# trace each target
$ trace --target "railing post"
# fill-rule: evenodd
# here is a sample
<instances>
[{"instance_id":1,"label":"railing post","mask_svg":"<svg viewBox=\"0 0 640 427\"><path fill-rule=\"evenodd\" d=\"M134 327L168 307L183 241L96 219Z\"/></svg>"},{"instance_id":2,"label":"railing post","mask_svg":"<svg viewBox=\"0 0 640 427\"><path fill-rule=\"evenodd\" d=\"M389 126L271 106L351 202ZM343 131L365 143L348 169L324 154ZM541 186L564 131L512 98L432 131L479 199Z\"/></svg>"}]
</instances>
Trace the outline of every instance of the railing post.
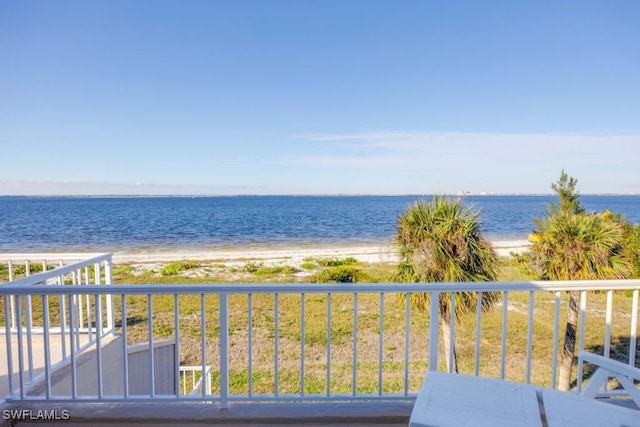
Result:
<instances>
[{"instance_id":1,"label":"railing post","mask_svg":"<svg viewBox=\"0 0 640 427\"><path fill-rule=\"evenodd\" d=\"M15 303L16 309L16 318L17 322L16 324L17 330L18 370L19 377L20 397L21 401L25 399L24 367L24 359L22 323L22 310L20 298L17 294L15 297L16 301Z\"/></svg>"},{"instance_id":2,"label":"railing post","mask_svg":"<svg viewBox=\"0 0 640 427\"><path fill-rule=\"evenodd\" d=\"M74 295L68 295L69 313L69 329L70 333L69 337L71 370L71 391L72 399L76 400L77 396L77 361L76 356L77 346L74 345L74 331L76 327L75 316L75 308L73 302ZM100 379L98 379L98 383L100 383ZM62 298L65 299L64 295Z\"/></svg>"},{"instance_id":3,"label":"railing post","mask_svg":"<svg viewBox=\"0 0 640 427\"><path fill-rule=\"evenodd\" d=\"M51 372L50 374L51 357L49 325L49 295L43 295L42 298L43 322L44 346L43 345L44 357L45 383L46 385L46 399L51 399Z\"/></svg>"},{"instance_id":4,"label":"railing post","mask_svg":"<svg viewBox=\"0 0 640 427\"><path fill-rule=\"evenodd\" d=\"M121 330L122 348L123 370L123 387L124 397L126 400L129 396L129 366L128 361L127 328L127 314L126 295L121 293L121 323L122 325ZM89 325L89 332L91 329L91 325ZM175 363L179 365L179 361ZM87 312L90 312L89 308ZM178 358L174 359L178 361Z\"/></svg>"},{"instance_id":5,"label":"railing post","mask_svg":"<svg viewBox=\"0 0 640 427\"><path fill-rule=\"evenodd\" d=\"M440 292L431 292L430 303L429 332L429 371L438 371L438 353L439 321L439 302Z\"/></svg>"},{"instance_id":6,"label":"railing post","mask_svg":"<svg viewBox=\"0 0 640 427\"><path fill-rule=\"evenodd\" d=\"M33 321L32 302L31 295L26 295L24 299L25 303L25 308L27 344L28 367L29 379L29 383L33 383L34 374L33 344L32 331L33 325ZM27 259L25 262L25 273L26 277L30 277L30 263Z\"/></svg>"},{"instance_id":7,"label":"railing post","mask_svg":"<svg viewBox=\"0 0 640 427\"><path fill-rule=\"evenodd\" d=\"M102 311L101 300L99 295L95 295L95 310L96 332L96 350L97 372L97 386L98 398L101 399L103 398L103 380L102 357L102 348L103 326L103 320Z\"/></svg>"},{"instance_id":8,"label":"railing post","mask_svg":"<svg viewBox=\"0 0 640 427\"><path fill-rule=\"evenodd\" d=\"M502 320L501 333L501 356L500 373L500 377L503 381L505 379L506 365L506 357L507 345L506 347L507 330L508 322L507 324L509 292L504 290L503 294Z\"/></svg>"},{"instance_id":9,"label":"railing post","mask_svg":"<svg viewBox=\"0 0 640 427\"><path fill-rule=\"evenodd\" d=\"M174 386L177 399L180 395L180 348L179 315L179 298L177 292L174 296L174 337L175 341L174 346L174 364L175 368L174 379ZM122 294L123 306L124 308L124 304L125 296ZM123 330L126 323L123 319ZM122 310L123 313L126 313L125 310Z\"/></svg>"},{"instance_id":10,"label":"railing post","mask_svg":"<svg viewBox=\"0 0 640 427\"><path fill-rule=\"evenodd\" d=\"M8 395L12 395L14 391L13 380L13 358L12 343L11 326L9 322L9 313L6 308L8 307L8 302L11 301L12 308L15 307L14 301L14 297L9 295L4 295L3 300L5 308L4 318L5 320L5 337L6 341L7 361L7 367L9 391ZM10 315L15 316L15 311L12 311Z\"/></svg>"},{"instance_id":11,"label":"railing post","mask_svg":"<svg viewBox=\"0 0 640 427\"><path fill-rule=\"evenodd\" d=\"M579 334L578 353L584 350L586 321L586 303L587 293L581 290L580 295ZM583 369L583 364L580 359L577 368L577 389L579 393L582 391ZM610 342L610 330L606 330L607 335L605 349ZM610 308L609 299L609 293L607 296L607 312ZM605 388L606 390L606 383Z\"/></svg>"},{"instance_id":12,"label":"railing post","mask_svg":"<svg viewBox=\"0 0 640 427\"><path fill-rule=\"evenodd\" d=\"M629 360L628 362L630 366L635 366L636 350L637 335L638 313L638 303L639 291L634 289L632 300L632 314L630 336L630 343Z\"/></svg>"},{"instance_id":13,"label":"railing post","mask_svg":"<svg viewBox=\"0 0 640 427\"><path fill-rule=\"evenodd\" d=\"M106 297L107 323L107 329L112 333L110 334L115 334L114 322L114 318L113 295L109 293ZM112 285L112 256L110 255L105 261L105 285Z\"/></svg>"},{"instance_id":14,"label":"railing post","mask_svg":"<svg viewBox=\"0 0 640 427\"><path fill-rule=\"evenodd\" d=\"M228 352L228 294L224 292L220 294L219 308L220 328L220 409L228 409L229 379Z\"/></svg>"},{"instance_id":15,"label":"railing post","mask_svg":"<svg viewBox=\"0 0 640 427\"><path fill-rule=\"evenodd\" d=\"M609 358L611 357L611 331L612 325L613 295L613 291L607 291L606 305L605 322L605 332L604 353L604 357ZM581 324L581 331L585 329ZM584 350L583 348L579 348L580 351Z\"/></svg>"},{"instance_id":16,"label":"railing post","mask_svg":"<svg viewBox=\"0 0 640 427\"><path fill-rule=\"evenodd\" d=\"M150 396L151 398L155 397L155 363L154 350L153 327L153 302L151 294L147 294L147 308L148 312L147 316L148 320L148 335L149 339L148 343L149 349L149 358L150 380Z\"/></svg>"},{"instance_id":17,"label":"railing post","mask_svg":"<svg viewBox=\"0 0 640 427\"><path fill-rule=\"evenodd\" d=\"M11 321L11 325L12 329L17 327L16 318L16 310L15 305L14 298L10 298L10 305ZM10 259L8 262L8 278L9 282L13 281L13 267L12 262Z\"/></svg>"},{"instance_id":18,"label":"railing post","mask_svg":"<svg viewBox=\"0 0 640 427\"><path fill-rule=\"evenodd\" d=\"M553 339L552 367L551 382L551 388L556 389L557 376L558 354L559 325L560 308L561 298L561 292L555 292L554 318ZM577 380L580 382L580 379Z\"/></svg>"}]
</instances>

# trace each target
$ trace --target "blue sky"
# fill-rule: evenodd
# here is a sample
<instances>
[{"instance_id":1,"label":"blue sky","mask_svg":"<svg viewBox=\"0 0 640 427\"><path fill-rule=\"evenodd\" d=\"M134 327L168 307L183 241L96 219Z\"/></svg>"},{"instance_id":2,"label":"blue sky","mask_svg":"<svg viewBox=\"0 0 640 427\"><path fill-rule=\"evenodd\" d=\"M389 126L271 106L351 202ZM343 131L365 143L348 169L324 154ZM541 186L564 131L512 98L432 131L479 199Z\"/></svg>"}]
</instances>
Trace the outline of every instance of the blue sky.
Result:
<instances>
[{"instance_id":1,"label":"blue sky","mask_svg":"<svg viewBox=\"0 0 640 427\"><path fill-rule=\"evenodd\" d=\"M636 1L320 1L113 1L1 2L0 7L0 194L414 194L470 192L547 193L563 168L578 180L581 193L640 193L640 2Z\"/></svg>"}]
</instances>

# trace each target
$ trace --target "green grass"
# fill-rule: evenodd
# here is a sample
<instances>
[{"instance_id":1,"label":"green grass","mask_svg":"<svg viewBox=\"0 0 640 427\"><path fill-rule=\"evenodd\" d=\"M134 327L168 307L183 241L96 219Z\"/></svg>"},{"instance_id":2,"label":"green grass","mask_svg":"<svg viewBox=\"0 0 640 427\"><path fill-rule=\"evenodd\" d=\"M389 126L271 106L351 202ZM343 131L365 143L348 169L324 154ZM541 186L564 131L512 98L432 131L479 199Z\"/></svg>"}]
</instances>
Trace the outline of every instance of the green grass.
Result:
<instances>
[{"instance_id":1,"label":"green grass","mask_svg":"<svg viewBox=\"0 0 640 427\"><path fill-rule=\"evenodd\" d=\"M307 294L304 299L305 393L323 392L326 388L326 372L327 342L331 345L332 376L331 393L350 392L353 339L353 316L354 296L350 294L335 294L331 296L331 330L327 329L328 302L326 294ZM278 295L278 328L280 393L293 392L299 389L299 368L302 339L301 295ZM252 302L254 392L273 393L275 321L274 295L253 295ZM377 392L380 294L358 294L358 391ZM383 340L382 355L385 392L400 392L403 387L404 330L405 308L396 295L388 294L384 296ZM231 389L232 393L246 393L248 385L248 297L244 295L229 295L229 330ZM550 386L553 327L553 292L540 292L535 295L534 339L532 343L532 383ZM510 292L509 297L506 379L524 381L526 372L528 292ZM182 294L179 298L180 344L183 364L201 364L200 339L202 328L200 321L200 296ZM487 376L500 377L502 308L496 307L482 314L480 350L480 373ZM410 390L416 391L426 369L429 323L427 314L412 310L410 320L409 368L411 381ZM461 373L474 373L475 347L475 313L462 316L456 327L457 350ZM206 343L206 363L216 367L219 362L219 301L217 296L206 295L204 333ZM590 293L585 343L587 350L600 351L603 344L605 294ZM628 352L630 299L621 293L614 295L613 344L614 354ZM154 324L154 339L172 338L173 334L173 295L153 296ZM139 319L128 327L129 343L147 341L146 297L128 296L127 301L128 319ZM563 294L563 308L561 312L561 325L566 317L566 298ZM121 306L116 296L116 312Z\"/></svg>"},{"instance_id":2,"label":"green grass","mask_svg":"<svg viewBox=\"0 0 640 427\"><path fill-rule=\"evenodd\" d=\"M172 262L168 263L160 269L160 274L164 276L175 276L182 272L200 267L200 263L196 261L182 260L183 261Z\"/></svg>"},{"instance_id":3,"label":"green grass","mask_svg":"<svg viewBox=\"0 0 640 427\"><path fill-rule=\"evenodd\" d=\"M312 270L316 268L317 267L315 263L307 261L307 262L302 263L300 267L303 269L308 270Z\"/></svg>"},{"instance_id":4,"label":"green grass","mask_svg":"<svg viewBox=\"0 0 640 427\"><path fill-rule=\"evenodd\" d=\"M350 294L334 294L331 298L331 331L327 330L328 300L325 294L307 294L304 301L305 393L326 391L326 370L327 342L331 344L331 393L350 393L351 381L341 381L342 377L351 379L354 295ZM300 391L299 368L302 339L301 295L280 295L278 299L279 377L280 393ZM273 393L275 321L274 295L253 295L252 302L254 392ZM361 392L377 392L380 294L358 294L358 378L357 389ZM385 309L383 321L383 387L385 392L399 392L403 389L404 325L406 311L398 295L386 294L384 298ZM550 386L553 327L553 292L536 292L534 302L535 314L533 329L531 382ZM248 297L244 295L229 295L229 310L232 393L247 393L248 381L247 359ZM506 379L525 381L528 292L510 292L509 297ZM502 308L496 307L482 314L480 352L480 374L497 377L500 373ZM184 364L200 364L200 296L182 295L179 299L181 330L181 351ZM416 391L426 369L429 321L426 314L411 309L409 354L410 390ZM456 325L456 339L460 370L464 373L473 373L475 356L475 313L464 314ZM590 293L585 342L586 348L597 351L603 344L605 294ZM630 297L622 293L614 295L613 335L615 351L624 352L628 343ZM207 343L207 363L216 366L219 355L218 346L218 296L205 296L205 335ZM387 264L345 264L337 266L318 266L320 275L353 269L366 282L386 282L393 272L395 266ZM154 322L154 335L156 339L172 337L173 296L153 296ZM129 327L129 341L142 342L147 341L146 298L129 297L128 316L143 319L140 323ZM501 263L500 281L532 280L532 276L505 258ZM245 282L265 266L259 264L240 269L230 281ZM566 318L566 296L562 295L561 326ZM178 277L155 277L165 283L174 283ZM314 281L318 276L293 279L293 281ZM278 275L278 268L264 273ZM290 283L291 276L278 280ZM201 282L202 278L190 279L192 283Z\"/></svg>"},{"instance_id":5,"label":"green grass","mask_svg":"<svg viewBox=\"0 0 640 427\"><path fill-rule=\"evenodd\" d=\"M246 273L254 274L257 276L273 276L285 274L293 274L299 271L295 268L290 266L266 266L262 263L248 263L243 266L241 270Z\"/></svg>"},{"instance_id":6,"label":"green grass","mask_svg":"<svg viewBox=\"0 0 640 427\"><path fill-rule=\"evenodd\" d=\"M320 283L326 283L330 282L341 283L354 283L359 281L358 278L360 272L360 268L350 267L342 265L336 267L331 267L327 269L322 270L315 276L313 281Z\"/></svg>"},{"instance_id":7,"label":"green grass","mask_svg":"<svg viewBox=\"0 0 640 427\"><path fill-rule=\"evenodd\" d=\"M334 258L318 258L316 261L319 265L327 267L334 267L355 264L358 262L354 257L347 257L342 259Z\"/></svg>"},{"instance_id":8,"label":"green grass","mask_svg":"<svg viewBox=\"0 0 640 427\"><path fill-rule=\"evenodd\" d=\"M12 265L12 275L14 280L21 278L26 276L27 269L25 264L20 263ZM8 264L0 263L0 283L9 281L9 268ZM43 271L43 267L42 263L29 263L29 270L30 274L34 274L39 273ZM57 266L49 264L46 267L47 271L52 270Z\"/></svg>"}]
</instances>

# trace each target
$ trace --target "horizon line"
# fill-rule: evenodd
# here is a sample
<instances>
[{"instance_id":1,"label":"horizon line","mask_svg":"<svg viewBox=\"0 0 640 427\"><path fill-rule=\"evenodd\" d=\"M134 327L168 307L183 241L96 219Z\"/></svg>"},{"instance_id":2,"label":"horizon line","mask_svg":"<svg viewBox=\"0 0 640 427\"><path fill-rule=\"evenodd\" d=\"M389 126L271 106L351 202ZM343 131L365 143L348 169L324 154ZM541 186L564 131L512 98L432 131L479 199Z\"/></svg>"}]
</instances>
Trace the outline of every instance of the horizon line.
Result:
<instances>
[{"instance_id":1,"label":"horizon line","mask_svg":"<svg viewBox=\"0 0 640 427\"><path fill-rule=\"evenodd\" d=\"M363 197L367 196L386 197L429 196L451 196L456 197L475 196L479 197L500 196L554 196L556 193L526 192L502 192L498 193L486 192L463 192L450 193L448 192L436 192L432 193L405 193L401 194L383 193L285 193L262 194L250 193L226 194L202 193L194 194L185 193L153 194L119 194L115 193L111 194L0 194L0 197L57 197L80 198L115 198L119 197L128 198L151 198L168 197L185 198L208 197ZM640 196L640 193L630 192L625 193L615 192L599 192L595 193L578 193L582 196Z\"/></svg>"}]
</instances>

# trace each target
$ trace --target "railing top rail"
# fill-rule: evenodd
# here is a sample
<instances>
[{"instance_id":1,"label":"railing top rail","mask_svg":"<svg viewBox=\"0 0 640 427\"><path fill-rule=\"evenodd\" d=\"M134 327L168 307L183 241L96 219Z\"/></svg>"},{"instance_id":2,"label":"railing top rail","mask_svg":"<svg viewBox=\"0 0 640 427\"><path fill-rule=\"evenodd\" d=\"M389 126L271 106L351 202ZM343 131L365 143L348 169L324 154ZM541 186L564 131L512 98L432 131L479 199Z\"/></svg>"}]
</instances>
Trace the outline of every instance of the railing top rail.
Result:
<instances>
[{"instance_id":1,"label":"railing top rail","mask_svg":"<svg viewBox=\"0 0 640 427\"><path fill-rule=\"evenodd\" d=\"M41 262L42 260L51 261L57 261L61 260L66 261L72 260L73 261L82 260L102 255L108 255L108 253L96 252L80 252L76 253L0 253L0 262L6 262L10 261L15 262L23 262L27 261L34 262Z\"/></svg>"},{"instance_id":2,"label":"railing top rail","mask_svg":"<svg viewBox=\"0 0 640 427\"><path fill-rule=\"evenodd\" d=\"M423 292L485 292L520 291L623 290L640 290L640 280L565 281L540 281L494 282L442 283L370 283L310 284L193 284L186 285L164 284L126 284L105 286L84 286L80 288L72 286L45 286L25 287L21 285L23 279L0 286L0 294L21 295L58 295L89 294L93 295L116 294L255 294L344 293L373 293L386 292L390 293ZM60 274L52 271L54 277ZM36 282L42 282L42 277Z\"/></svg>"},{"instance_id":3,"label":"railing top rail","mask_svg":"<svg viewBox=\"0 0 640 427\"><path fill-rule=\"evenodd\" d=\"M0 289L9 288L23 288L32 289L31 285L42 283L49 279L56 278L63 274L67 274L80 268L89 266L104 261L110 261L113 256L109 252L104 254L85 254L85 258L81 259L77 262L50 270L37 273L26 277L2 284L0 284ZM93 255L87 259L87 255ZM30 294L34 292L26 292Z\"/></svg>"}]
</instances>

